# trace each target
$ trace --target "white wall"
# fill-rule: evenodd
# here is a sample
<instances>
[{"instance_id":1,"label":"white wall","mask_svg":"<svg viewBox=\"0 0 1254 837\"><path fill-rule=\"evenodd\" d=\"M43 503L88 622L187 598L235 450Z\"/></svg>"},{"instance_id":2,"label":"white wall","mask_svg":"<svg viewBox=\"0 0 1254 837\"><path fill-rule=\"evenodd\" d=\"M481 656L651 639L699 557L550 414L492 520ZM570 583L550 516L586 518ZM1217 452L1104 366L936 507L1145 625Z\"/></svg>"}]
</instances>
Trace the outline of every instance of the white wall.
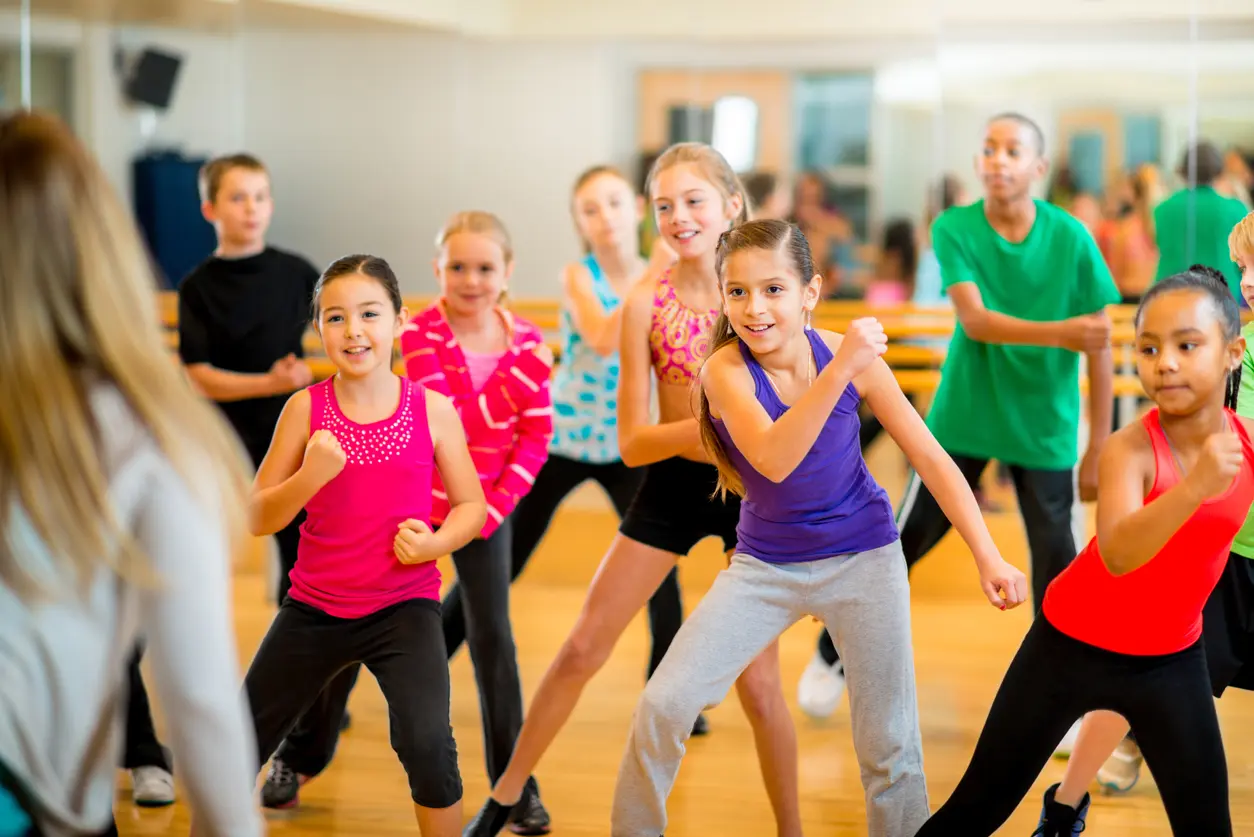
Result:
<instances>
[{"instance_id":1,"label":"white wall","mask_svg":"<svg viewBox=\"0 0 1254 837\"><path fill-rule=\"evenodd\" d=\"M277 200L272 239L281 246L296 247L320 265L348 252L370 251L392 261L407 292L430 292L434 236L445 219L455 211L476 208L498 213L514 237L517 267L512 291L519 296L554 295L561 266L578 253L567 203L568 189L580 170L595 163L620 161L630 152L631 138L620 113L631 101L612 94L619 86L607 51L578 46L536 47L474 44L432 36L364 36L349 50L339 36L254 33L243 37L247 78L245 105L248 145L272 167Z\"/></svg>"}]
</instances>

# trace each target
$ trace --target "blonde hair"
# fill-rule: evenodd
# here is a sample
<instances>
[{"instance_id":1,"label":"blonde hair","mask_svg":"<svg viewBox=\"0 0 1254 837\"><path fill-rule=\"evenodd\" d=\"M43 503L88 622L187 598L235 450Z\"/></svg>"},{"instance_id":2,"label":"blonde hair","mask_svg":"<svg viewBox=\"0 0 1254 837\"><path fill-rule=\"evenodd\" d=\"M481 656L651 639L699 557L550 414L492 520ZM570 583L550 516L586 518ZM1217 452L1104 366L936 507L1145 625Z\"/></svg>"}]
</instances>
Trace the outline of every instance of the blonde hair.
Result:
<instances>
[{"instance_id":1,"label":"blonde hair","mask_svg":"<svg viewBox=\"0 0 1254 837\"><path fill-rule=\"evenodd\" d=\"M486 235L496 242L501 249L506 263L513 262L512 244L508 231L500 219L493 214L485 211L472 210L457 213L450 218L437 234L435 243L437 248L443 248L450 237L458 233L465 232Z\"/></svg>"},{"instance_id":2,"label":"blonde hair","mask_svg":"<svg viewBox=\"0 0 1254 837\"><path fill-rule=\"evenodd\" d=\"M649 173L646 184L646 192L651 194L655 180L661 172L676 165L687 163L694 164L705 178L719 191L725 202L730 202L733 196L740 197L741 209L733 222L733 227L747 222L750 217L750 202L741 180L723 156L711 146L697 142L685 142L670 146L655 161Z\"/></svg>"},{"instance_id":3,"label":"blonde hair","mask_svg":"<svg viewBox=\"0 0 1254 837\"><path fill-rule=\"evenodd\" d=\"M724 275L727 261L734 253L746 250L782 251L789 256L803 286L810 282L815 272L807 239L797 226L785 221L776 219L762 219L745 223L721 235L717 246L715 268L721 292L724 285ZM745 493L743 481L713 425L708 397L702 385L700 390L698 419L700 436L704 448L717 468L718 476L715 493L725 499L728 491L741 496ZM713 327L705 360L710 359L721 347L739 340L723 307Z\"/></svg>"},{"instance_id":4,"label":"blonde hair","mask_svg":"<svg viewBox=\"0 0 1254 837\"><path fill-rule=\"evenodd\" d=\"M213 158L201 167L198 177L198 187L201 200L211 204L215 203L223 180L230 171L239 168L268 175L268 171L263 163L253 155L241 153Z\"/></svg>"},{"instance_id":5,"label":"blonde hair","mask_svg":"<svg viewBox=\"0 0 1254 837\"><path fill-rule=\"evenodd\" d=\"M1229 236L1228 241L1230 252L1230 258L1235 262L1241 259L1247 268L1252 268L1251 262L1254 258L1254 210L1236 224Z\"/></svg>"},{"instance_id":6,"label":"blonde hair","mask_svg":"<svg viewBox=\"0 0 1254 837\"><path fill-rule=\"evenodd\" d=\"M145 249L127 212L93 158L63 124L46 114L18 113L0 119L0 371L0 503L18 503L55 560L84 586L103 567L134 583L153 584L152 565L111 505L103 439L110 429L98 425L88 394L92 379L110 381L206 509L220 513L236 550L245 544L243 498L248 487L242 449L215 408L195 393L164 346L156 309L156 286ZM19 559L24 546L10 513L0 516L0 580L23 599L54 596L64 591L46 589Z\"/></svg>"}]
</instances>

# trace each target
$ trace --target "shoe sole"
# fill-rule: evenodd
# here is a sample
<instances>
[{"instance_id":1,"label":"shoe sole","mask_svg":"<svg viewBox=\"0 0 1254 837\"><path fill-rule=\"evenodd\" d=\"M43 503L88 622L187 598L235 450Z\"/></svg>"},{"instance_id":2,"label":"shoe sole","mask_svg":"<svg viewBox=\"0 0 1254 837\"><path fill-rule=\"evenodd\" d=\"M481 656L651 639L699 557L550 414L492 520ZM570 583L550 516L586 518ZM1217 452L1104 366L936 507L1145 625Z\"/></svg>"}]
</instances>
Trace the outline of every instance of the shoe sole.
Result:
<instances>
[{"instance_id":1,"label":"shoe sole","mask_svg":"<svg viewBox=\"0 0 1254 837\"><path fill-rule=\"evenodd\" d=\"M175 801L174 799L163 799L159 800L134 800L134 804L139 807L148 808L154 808L167 807L173 805Z\"/></svg>"}]
</instances>

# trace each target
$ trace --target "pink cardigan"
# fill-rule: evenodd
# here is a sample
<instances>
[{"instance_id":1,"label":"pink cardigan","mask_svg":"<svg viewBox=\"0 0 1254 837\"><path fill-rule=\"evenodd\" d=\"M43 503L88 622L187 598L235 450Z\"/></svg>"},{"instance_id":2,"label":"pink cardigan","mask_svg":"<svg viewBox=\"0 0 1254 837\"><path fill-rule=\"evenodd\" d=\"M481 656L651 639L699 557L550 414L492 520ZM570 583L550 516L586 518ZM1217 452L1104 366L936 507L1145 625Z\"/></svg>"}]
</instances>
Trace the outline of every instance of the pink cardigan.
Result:
<instances>
[{"instance_id":1,"label":"pink cardigan","mask_svg":"<svg viewBox=\"0 0 1254 837\"><path fill-rule=\"evenodd\" d=\"M529 490L548 455L548 445L553 434L550 389L551 364L536 353L545 346L541 331L533 324L498 308L511 335L511 345L479 393L473 390L464 355L438 302L413 317L403 330L400 341L408 378L451 398L461 418L469 446L486 498L488 515L480 536L491 536ZM450 506L437 469L433 479L434 494L431 519L434 524L443 523Z\"/></svg>"}]
</instances>

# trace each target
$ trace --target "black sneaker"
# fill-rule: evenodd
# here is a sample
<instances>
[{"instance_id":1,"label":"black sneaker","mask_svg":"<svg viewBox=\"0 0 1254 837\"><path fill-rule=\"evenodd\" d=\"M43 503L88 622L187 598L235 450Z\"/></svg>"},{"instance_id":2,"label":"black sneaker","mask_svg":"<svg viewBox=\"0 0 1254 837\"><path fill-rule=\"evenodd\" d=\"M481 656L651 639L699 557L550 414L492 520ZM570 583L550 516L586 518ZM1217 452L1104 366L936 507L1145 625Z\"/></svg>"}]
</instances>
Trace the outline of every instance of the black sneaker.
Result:
<instances>
[{"instance_id":1,"label":"black sneaker","mask_svg":"<svg viewBox=\"0 0 1254 837\"><path fill-rule=\"evenodd\" d=\"M1086 818L1091 802L1090 795L1086 792L1077 809L1055 801L1055 796L1060 784L1054 784L1046 790L1040 819L1036 830L1032 833L1032 837L1078 837L1086 828Z\"/></svg>"},{"instance_id":2,"label":"black sneaker","mask_svg":"<svg viewBox=\"0 0 1254 837\"><path fill-rule=\"evenodd\" d=\"M514 807L509 822L509 829L514 835L547 835L551 829L551 818L541 801L537 783L533 777L528 779L519 801Z\"/></svg>"},{"instance_id":3,"label":"black sneaker","mask_svg":"<svg viewBox=\"0 0 1254 837\"><path fill-rule=\"evenodd\" d=\"M477 814L464 828L462 837L496 837L506 826L509 822L514 805L502 805L490 797Z\"/></svg>"},{"instance_id":4,"label":"black sneaker","mask_svg":"<svg viewBox=\"0 0 1254 837\"><path fill-rule=\"evenodd\" d=\"M286 809L294 807L298 804L299 787L302 783L298 774L287 766L280 758L274 758L272 762L260 795L261 803L263 807L274 809Z\"/></svg>"},{"instance_id":5,"label":"black sneaker","mask_svg":"<svg viewBox=\"0 0 1254 837\"><path fill-rule=\"evenodd\" d=\"M696 720L690 734L695 737L707 735L709 732L709 726L707 718L704 714L700 714Z\"/></svg>"}]
</instances>

